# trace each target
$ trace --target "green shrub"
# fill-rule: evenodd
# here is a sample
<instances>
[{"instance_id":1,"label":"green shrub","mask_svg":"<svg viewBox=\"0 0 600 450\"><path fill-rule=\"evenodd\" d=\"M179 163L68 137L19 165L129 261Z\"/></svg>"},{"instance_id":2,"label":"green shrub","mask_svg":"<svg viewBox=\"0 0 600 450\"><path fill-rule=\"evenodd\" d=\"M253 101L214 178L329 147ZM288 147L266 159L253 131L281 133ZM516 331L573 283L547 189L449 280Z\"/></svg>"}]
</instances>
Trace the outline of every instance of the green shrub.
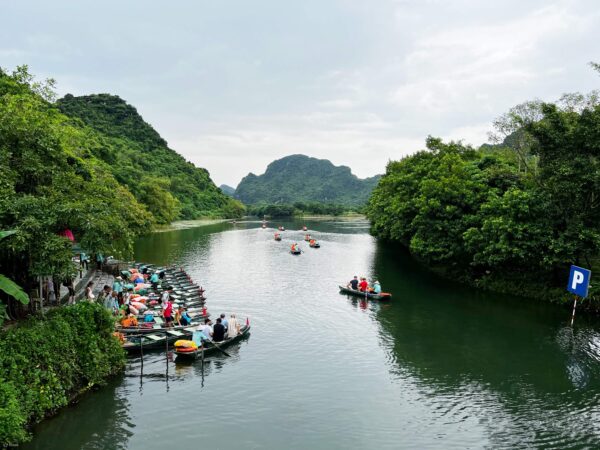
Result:
<instances>
[{"instance_id":1,"label":"green shrub","mask_svg":"<svg viewBox=\"0 0 600 450\"><path fill-rule=\"evenodd\" d=\"M125 363L125 356L117 339L112 336L114 322L111 316L101 305L85 303L55 310L43 317L36 317L0 334L0 446L22 442L28 438L27 425L38 422L67 404L74 395L92 386L103 384L108 377L121 371Z\"/></svg>"}]
</instances>

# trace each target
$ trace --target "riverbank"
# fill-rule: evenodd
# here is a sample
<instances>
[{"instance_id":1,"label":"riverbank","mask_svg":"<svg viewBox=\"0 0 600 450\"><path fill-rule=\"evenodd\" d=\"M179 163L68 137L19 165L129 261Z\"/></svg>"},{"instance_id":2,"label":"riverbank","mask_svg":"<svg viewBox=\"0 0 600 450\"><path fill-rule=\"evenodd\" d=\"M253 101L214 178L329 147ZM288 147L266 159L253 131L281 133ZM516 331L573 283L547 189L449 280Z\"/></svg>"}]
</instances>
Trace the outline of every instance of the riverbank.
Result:
<instances>
[{"instance_id":1,"label":"riverbank","mask_svg":"<svg viewBox=\"0 0 600 450\"><path fill-rule=\"evenodd\" d=\"M67 405L84 392L96 386L105 384L108 379L123 370L125 363L125 356L118 341L112 334L114 330L114 320L101 305L82 302L75 305L49 311L45 316L34 316L5 331L0 332L0 446L14 446L29 439L29 427L54 414L61 408Z\"/></svg>"},{"instance_id":2,"label":"riverbank","mask_svg":"<svg viewBox=\"0 0 600 450\"><path fill-rule=\"evenodd\" d=\"M176 221L171 223L167 225L158 225L151 231L155 233L182 230L192 228L194 228L211 225L231 221L234 219L196 219L194 220L188 220Z\"/></svg>"}]
</instances>

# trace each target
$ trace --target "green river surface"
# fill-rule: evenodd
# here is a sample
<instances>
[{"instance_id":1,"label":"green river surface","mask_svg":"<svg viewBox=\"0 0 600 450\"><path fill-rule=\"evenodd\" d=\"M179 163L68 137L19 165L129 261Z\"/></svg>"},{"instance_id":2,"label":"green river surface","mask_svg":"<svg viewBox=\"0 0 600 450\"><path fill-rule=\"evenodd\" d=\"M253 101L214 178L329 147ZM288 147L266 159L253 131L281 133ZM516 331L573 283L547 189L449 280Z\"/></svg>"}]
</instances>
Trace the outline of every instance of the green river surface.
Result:
<instances>
[{"instance_id":1,"label":"green river surface","mask_svg":"<svg viewBox=\"0 0 600 450\"><path fill-rule=\"evenodd\" d=\"M529 300L481 292L440 279L427 272L399 248L376 240L368 234L368 222L361 220L307 220L306 225L323 246L312 250L302 240L301 221L287 221L282 243L273 241L274 222L264 231L258 222L224 223L152 234L136 242L136 260L162 265L178 264L206 289L208 310L213 314L236 312L240 318L251 318L251 337L229 348L230 358L218 354L203 363L179 364L163 350L145 354L142 368L139 357L130 358L125 374L34 428L34 440L23 448L42 449L234 449L561 448L600 448L600 328L595 320L577 316L574 328L569 327L570 311ZM391 303L367 302L339 294L338 286L357 274L380 279L384 290L394 293ZM306 253L294 257L288 250L293 240L300 242Z\"/></svg>"}]
</instances>

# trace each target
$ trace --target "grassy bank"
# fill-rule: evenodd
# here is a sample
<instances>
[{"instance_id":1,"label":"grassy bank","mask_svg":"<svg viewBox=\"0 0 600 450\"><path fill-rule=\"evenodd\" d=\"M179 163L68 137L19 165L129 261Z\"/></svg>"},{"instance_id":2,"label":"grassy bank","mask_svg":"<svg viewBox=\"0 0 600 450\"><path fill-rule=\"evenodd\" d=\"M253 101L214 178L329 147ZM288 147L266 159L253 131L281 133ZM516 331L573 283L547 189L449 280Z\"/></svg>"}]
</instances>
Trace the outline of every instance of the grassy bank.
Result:
<instances>
[{"instance_id":1,"label":"grassy bank","mask_svg":"<svg viewBox=\"0 0 600 450\"><path fill-rule=\"evenodd\" d=\"M48 313L45 317L33 317L13 328L0 332L0 446L14 445L27 440L29 436L28 427L55 413L70 402L74 397L96 385L102 385L108 378L124 369L125 355L118 342L112 335L114 328L112 318L101 305L84 303L73 306L57 309Z\"/></svg>"}]
</instances>

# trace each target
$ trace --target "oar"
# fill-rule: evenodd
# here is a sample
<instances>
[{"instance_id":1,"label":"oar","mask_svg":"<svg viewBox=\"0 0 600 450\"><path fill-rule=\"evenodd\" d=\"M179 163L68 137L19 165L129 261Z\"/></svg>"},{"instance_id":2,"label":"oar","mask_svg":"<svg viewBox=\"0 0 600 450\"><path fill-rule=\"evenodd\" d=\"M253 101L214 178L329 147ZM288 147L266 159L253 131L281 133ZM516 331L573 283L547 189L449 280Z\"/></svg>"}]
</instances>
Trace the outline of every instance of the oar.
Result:
<instances>
[{"instance_id":1,"label":"oar","mask_svg":"<svg viewBox=\"0 0 600 450\"><path fill-rule=\"evenodd\" d=\"M232 356L230 355L219 346L216 342L212 341L212 344L220 351L225 355L228 357Z\"/></svg>"}]
</instances>

